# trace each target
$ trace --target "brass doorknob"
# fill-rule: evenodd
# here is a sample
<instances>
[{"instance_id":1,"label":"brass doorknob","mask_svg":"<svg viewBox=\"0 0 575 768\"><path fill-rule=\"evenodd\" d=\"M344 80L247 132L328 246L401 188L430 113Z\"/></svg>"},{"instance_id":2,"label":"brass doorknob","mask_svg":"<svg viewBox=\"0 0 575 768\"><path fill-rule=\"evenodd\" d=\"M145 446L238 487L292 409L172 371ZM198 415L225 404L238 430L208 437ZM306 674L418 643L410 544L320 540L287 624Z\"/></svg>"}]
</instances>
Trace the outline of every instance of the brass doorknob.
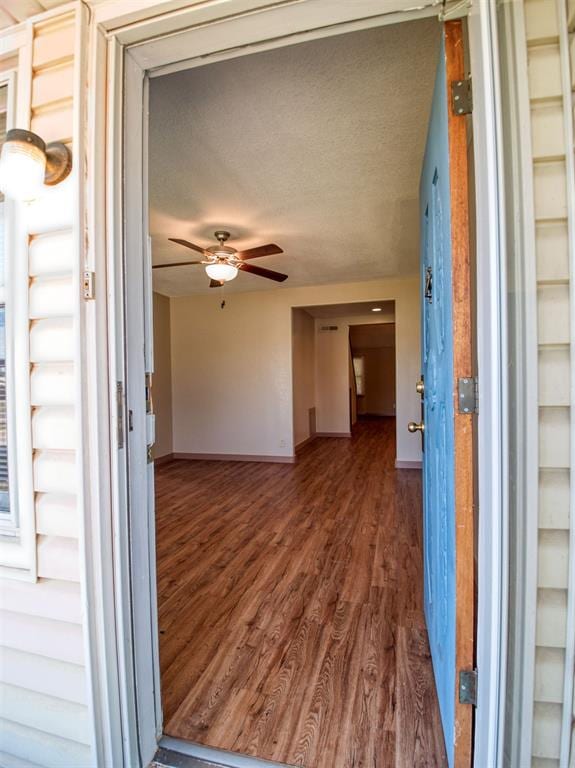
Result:
<instances>
[{"instance_id":1,"label":"brass doorknob","mask_svg":"<svg viewBox=\"0 0 575 768\"><path fill-rule=\"evenodd\" d=\"M414 433L418 431L423 432L424 432L424 424L422 421L421 423L409 422L408 425L408 430L410 433Z\"/></svg>"},{"instance_id":2,"label":"brass doorknob","mask_svg":"<svg viewBox=\"0 0 575 768\"><path fill-rule=\"evenodd\" d=\"M425 387L423 379L420 379L417 383L415 388L417 393L421 395L423 395L425 390Z\"/></svg>"}]
</instances>

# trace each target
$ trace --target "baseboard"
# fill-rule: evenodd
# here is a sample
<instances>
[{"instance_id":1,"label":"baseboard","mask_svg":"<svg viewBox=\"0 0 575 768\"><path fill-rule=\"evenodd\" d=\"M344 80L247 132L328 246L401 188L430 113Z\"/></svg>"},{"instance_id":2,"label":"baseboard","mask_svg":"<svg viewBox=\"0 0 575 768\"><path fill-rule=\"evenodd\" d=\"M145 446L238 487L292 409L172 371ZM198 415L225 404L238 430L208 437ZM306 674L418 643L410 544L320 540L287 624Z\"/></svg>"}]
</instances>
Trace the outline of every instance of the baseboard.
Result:
<instances>
[{"instance_id":1,"label":"baseboard","mask_svg":"<svg viewBox=\"0 0 575 768\"><path fill-rule=\"evenodd\" d=\"M351 438L352 435L351 432L316 432L315 437L325 437L346 438Z\"/></svg>"},{"instance_id":2,"label":"baseboard","mask_svg":"<svg viewBox=\"0 0 575 768\"><path fill-rule=\"evenodd\" d=\"M316 432L307 438L303 440L295 446L295 451L296 453L300 451L307 445L313 441L317 436Z\"/></svg>"},{"instance_id":3,"label":"baseboard","mask_svg":"<svg viewBox=\"0 0 575 768\"><path fill-rule=\"evenodd\" d=\"M175 455L173 453L169 453L157 458L154 458L154 465L156 466L160 466L169 462L173 460Z\"/></svg>"},{"instance_id":4,"label":"baseboard","mask_svg":"<svg viewBox=\"0 0 575 768\"><path fill-rule=\"evenodd\" d=\"M221 461L253 462L258 463L266 462L275 463L295 463L295 456L259 455L233 454L199 453L183 453L177 452L172 454L173 459L184 460Z\"/></svg>"},{"instance_id":5,"label":"baseboard","mask_svg":"<svg viewBox=\"0 0 575 768\"><path fill-rule=\"evenodd\" d=\"M422 461L420 460L413 461L405 460L395 460L395 469L422 469Z\"/></svg>"}]
</instances>

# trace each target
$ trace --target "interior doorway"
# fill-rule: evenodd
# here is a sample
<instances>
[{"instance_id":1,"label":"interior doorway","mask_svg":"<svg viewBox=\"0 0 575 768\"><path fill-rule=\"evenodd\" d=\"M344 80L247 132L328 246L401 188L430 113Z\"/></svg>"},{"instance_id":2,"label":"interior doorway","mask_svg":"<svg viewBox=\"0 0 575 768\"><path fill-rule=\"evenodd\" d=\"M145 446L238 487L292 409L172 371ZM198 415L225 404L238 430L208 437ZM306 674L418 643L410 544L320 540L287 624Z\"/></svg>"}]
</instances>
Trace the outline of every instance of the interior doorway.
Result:
<instances>
[{"instance_id":1,"label":"interior doorway","mask_svg":"<svg viewBox=\"0 0 575 768\"><path fill-rule=\"evenodd\" d=\"M352 425L369 417L395 417L396 397L396 371L395 322L385 324L361 325L352 325L349 332L353 374L352 391L355 403L352 399L351 419Z\"/></svg>"}]
</instances>

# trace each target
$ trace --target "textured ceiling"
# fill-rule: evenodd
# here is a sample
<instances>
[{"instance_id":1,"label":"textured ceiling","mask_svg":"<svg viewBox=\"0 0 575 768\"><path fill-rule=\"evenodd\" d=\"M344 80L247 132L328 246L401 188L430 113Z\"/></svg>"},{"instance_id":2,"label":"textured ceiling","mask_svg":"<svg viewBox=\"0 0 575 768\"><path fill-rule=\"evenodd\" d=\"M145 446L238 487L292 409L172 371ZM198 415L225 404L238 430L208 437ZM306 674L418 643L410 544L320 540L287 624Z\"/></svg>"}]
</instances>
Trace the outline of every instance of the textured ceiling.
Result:
<instances>
[{"instance_id":1,"label":"textured ceiling","mask_svg":"<svg viewBox=\"0 0 575 768\"><path fill-rule=\"evenodd\" d=\"M364 280L415 273L418 261L418 187L438 49L439 24L428 19L341 35L207 65L152 80L150 92L150 222L154 263L194 258L193 252L166 241L169 236L189 239L207 246L215 229L226 228L232 233L231 244L241 249L273 241L285 250L284 254L257 259L257 265L286 272L290 277L281 287ZM202 266L155 271L154 290L173 296L209 291ZM276 288L278 284L242 272L225 290L242 291Z\"/></svg>"}]
</instances>

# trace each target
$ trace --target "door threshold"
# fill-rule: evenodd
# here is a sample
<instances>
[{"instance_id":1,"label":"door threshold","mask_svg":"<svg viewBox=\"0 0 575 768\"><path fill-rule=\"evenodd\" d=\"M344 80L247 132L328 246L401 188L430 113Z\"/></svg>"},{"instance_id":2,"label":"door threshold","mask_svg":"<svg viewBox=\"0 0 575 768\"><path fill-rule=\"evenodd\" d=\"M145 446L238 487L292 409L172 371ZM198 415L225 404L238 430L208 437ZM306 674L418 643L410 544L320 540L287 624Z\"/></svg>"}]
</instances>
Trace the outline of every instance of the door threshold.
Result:
<instances>
[{"instance_id":1,"label":"door threshold","mask_svg":"<svg viewBox=\"0 0 575 768\"><path fill-rule=\"evenodd\" d=\"M298 768L292 765L270 761L221 749L210 747L168 736L162 736L159 743L159 748L152 764L167 768Z\"/></svg>"}]
</instances>

